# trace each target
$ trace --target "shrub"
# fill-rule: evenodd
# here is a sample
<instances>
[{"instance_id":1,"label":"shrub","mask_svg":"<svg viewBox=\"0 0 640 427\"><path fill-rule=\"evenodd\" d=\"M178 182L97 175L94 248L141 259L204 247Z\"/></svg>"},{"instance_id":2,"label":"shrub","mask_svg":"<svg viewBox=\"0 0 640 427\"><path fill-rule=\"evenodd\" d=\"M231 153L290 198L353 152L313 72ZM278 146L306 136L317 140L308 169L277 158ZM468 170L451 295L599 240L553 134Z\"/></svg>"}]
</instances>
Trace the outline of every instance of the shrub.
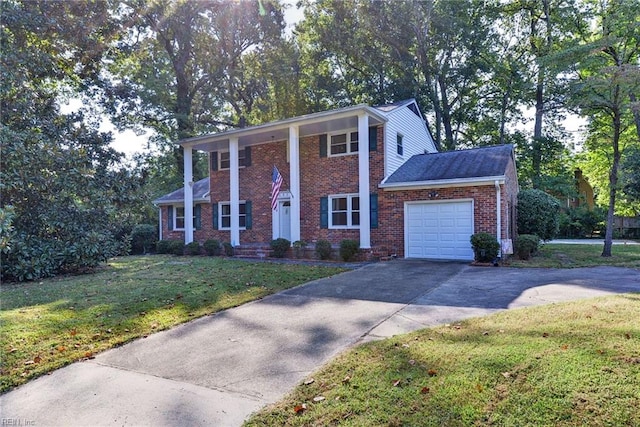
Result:
<instances>
[{"instance_id":1,"label":"shrub","mask_svg":"<svg viewBox=\"0 0 640 427\"><path fill-rule=\"evenodd\" d=\"M559 235L563 237L573 238L588 237L592 237L594 233L604 231L604 224L606 213L602 208L598 208L590 209L586 206L578 206L580 207L570 208L561 213L559 224Z\"/></svg>"},{"instance_id":2,"label":"shrub","mask_svg":"<svg viewBox=\"0 0 640 427\"><path fill-rule=\"evenodd\" d=\"M134 226L131 235L131 252L134 254L145 254L156 244L158 234L156 226L149 224L139 224Z\"/></svg>"},{"instance_id":3,"label":"shrub","mask_svg":"<svg viewBox=\"0 0 640 427\"><path fill-rule=\"evenodd\" d=\"M234 247L229 242L225 242L222 244L224 252L226 256L231 257L234 255Z\"/></svg>"},{"instance_id":4,"label":"shrub","mask_svg":"<svg viewBox=\"0 0 640 427\"><path fill-rule=\"evenodd\" d=\"M331 259L331 257L332 247L330 242L326 240L321 239L316 242L315 251L318 257L322 260L326 260Z\"/></svg>"},{"instance_id":5,"label":"shrub","mask_svg":"<svg viewBox=\"0 0 640 427\"><path fill-rule=\"evenodd\" d=\"M218 240L214 239L209 239L204 242L203 247L208 255L211 256L217 256L221 255L222 249L221 244Z\"/></svg>"},{"instance_id":6,"label":"shrub","mask_svg":"<svg viewBox=\"0 0 640 427\"><path fill-rule=\"evenodd\" d=\"M340 251L340 256L345 262L352 261L355 257L359 250L359 242L355 240L346 239L341 241L340 246L339 253Z\"/></svg>"},{"instance_id":7,"label":"shrub","mask_svg":"<svg viewBox=\"0 0 640 427\"><path fill-rule=\"evenodd\" d=\"M470 239L473 250L475 260L479 262L492 262L498 257L500 246L495 236L488 233L477 233L472 235Z\"/></svg>"},{"instance_id":8,"label":"shrub","mask_svg":"<svg viewBox=\"0 0 640 427\"><path fill-rule=\"evenodd\" d=\"M520 191L518 195L517 220L518 234L531 234L539 236L543 240L550 240L558 233L559 227L560 209L561 205L554 197L540 190L534 189Z\"/></svg>"},{"instance_id":9,"label":"shrub","mask_svg":"<svg viewBox=\"0 0 640 427\"><path fill-rule=\"evenodd\" d=\"M183 255L184 251L184 245L183 241L179 240L162 240L157 242L156 247L156 252L159 254L164 254Z\"/></svg>"},{"instance_id":10,"label":"shrub","mask_svg":"<svg viewBox=\"0 0 640 427\"><path fill-rule=\"evenodd\" d=\"M273 251L273 256L277 258L284 258L288 249L290 248L291 242L284 238L278 238L271 241L270 246Z\"/></svg>"},{"instance_id":11,"label":"shrub","mask_svg":"<svg viewBox=\"0 0 640 427\"><path fill-rule=\"evenodd\" d=\"M515 251L518 257L523 260L528 260L531 256L537 252L539 244L540 239L537 235L523 234L517 237L515 244Z\"/></svg>"},{"instance_id":12,"label":"shrub","mask_svg":"<svg viewBox=\"0 0 640 427\"><path fill-rule=\"evenodd\" d=\"M193 241L186 245L184 249L186 254L188 255L197 256L195 255L200 255L200 246L199 242L195 241Z\"/></svg>"},{"instance_id":13,"label":"shrub","mask_svg":"<svg viewBox=\"0 0 640 427\"><path fill-rule=\"evenodd\" d=\"M292 245L295 259L296 258L300 258L304 257L304 251L307 246L306 242L302 240L298 240L292 243Z\"/></svg>"}]
</instances>

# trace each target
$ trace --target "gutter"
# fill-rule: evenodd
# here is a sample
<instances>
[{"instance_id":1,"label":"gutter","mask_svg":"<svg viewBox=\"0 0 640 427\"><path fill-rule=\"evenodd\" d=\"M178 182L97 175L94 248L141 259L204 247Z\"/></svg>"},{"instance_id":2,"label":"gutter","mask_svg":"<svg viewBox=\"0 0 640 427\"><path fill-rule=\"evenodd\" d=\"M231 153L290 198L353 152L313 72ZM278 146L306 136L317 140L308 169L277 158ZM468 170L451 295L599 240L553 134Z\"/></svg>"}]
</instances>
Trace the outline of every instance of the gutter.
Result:
<instances>
[{"instance_id":1,"label":"gutter","mask_svg":"<svg viewBox=\"0 0 640 427\"><path fill-rule=\"evenodd\" d=\"M455 187L462 187L488 185L495 185L495 183L504 184L506 178L504 174L499 176L485 177L461 178L453 179L433 180L410 182L387 183L385 178L377 187L388 191L394 191L420 189L442 188Z\"/></svg>"}]
</instances>

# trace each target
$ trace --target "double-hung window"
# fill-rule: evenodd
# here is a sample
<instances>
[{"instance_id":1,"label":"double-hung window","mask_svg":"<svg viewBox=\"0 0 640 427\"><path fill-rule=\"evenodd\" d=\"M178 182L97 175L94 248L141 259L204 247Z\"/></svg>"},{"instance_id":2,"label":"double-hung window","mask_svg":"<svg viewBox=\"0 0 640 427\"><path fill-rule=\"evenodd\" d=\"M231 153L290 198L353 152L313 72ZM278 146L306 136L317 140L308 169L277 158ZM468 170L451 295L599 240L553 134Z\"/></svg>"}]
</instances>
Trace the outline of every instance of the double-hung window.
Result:
<instances>
[{"instance_id":1,"label":"double-hung window","mask_svg":"<svg viewBox=\"0 0 640 427\"><path fill-rule=\"evenodd\" d=\"M176 206L175 208L174 217L174 229L180 230L185 228L185 211L184 207L180 207Z\"/></svg>"},{"instance_id":2,"label":"double-hung window","mask_svg":"<svg viewBox=\"0 0 640 427\"><path fill-rule=\"evenodd\" d=\"M175 230L185 230L185 210L184 206L170 206L169 219L170 223L169 225L170 229ZM200 205L195 205L193 211L193 224L196 229L198 229L199 225Z\"/></svg>"},{"instance_id":3,"label":"double-hung window","mask_svg":"<svg viewBox=\"0 0 640 427\"><path fill-rule=\"evenodd\" d=\"M219 220L218 229L223 230L229 230L231 227L231 207L230 202L222 202L218 204L219 213L218 218ZM247 217L246 202L240 202L239 207L239 225L241 229L246 229L246 215Z\"/></svg>"},{"instance_id":4,"label":"double-hung window","mask_svg":"<svg viewBox=\"0 0 640 427\"><path fill-rule=\"evenodd\" d=\"M227 150L226 152L220 152L219 159L219 170L226 170L230 169L230 154ZM240 168L245 166L246 153L244 149L240 149L238 153L239 163Z\"/></svg>"},{"instance_id":5,"label":"double-hung window","mask_svg":"<svg viewBox=\"0 0 640 427\"><path fill-rule=\"evenodd\" d=\"M401 156L403 156L403 135L401 134L397 134L397 154Z\"/></svg>"},{"instance_id":6,"label":"double-hung window","mask_svg":"<svg viewBox=\"0 0 640 427\"><path fill-rule=\"evenodd\" d=\"M330 149L329 151L332 156L357 153L358 149L358 131L349 131L351 132L331 134L329 140Z\"/></svg>"},{"instance_id":7,"label":"double-hung window","mask_svg":"<svg viewBox=\"0 0 640 427\"><path fill-rule=\"evenodd\" d=\"M360 224L360 214L359 195L337 195L329 197L329 217L330 219L329 228L357 228Z\"/></svg>"}]
</instances>

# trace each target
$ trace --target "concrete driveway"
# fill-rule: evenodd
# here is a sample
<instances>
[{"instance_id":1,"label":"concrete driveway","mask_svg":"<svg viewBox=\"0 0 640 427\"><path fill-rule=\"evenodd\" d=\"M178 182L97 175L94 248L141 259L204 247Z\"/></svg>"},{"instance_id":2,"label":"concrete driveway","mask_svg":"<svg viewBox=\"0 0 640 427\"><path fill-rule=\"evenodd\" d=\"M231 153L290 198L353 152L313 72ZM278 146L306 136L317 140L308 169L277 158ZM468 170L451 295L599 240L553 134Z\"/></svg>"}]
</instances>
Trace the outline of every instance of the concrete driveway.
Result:
<instances>
[{"instance_id":1,"label":"concrete driveway","mask_svg":"<svg viewBox=\"0 0 640 427\"><path fill-rule=\"evenodd\" d=\"M338 353L357 343L506 309L626 292L640 292L640 274L639 270L605 267L564 270L554 269L516 269L469 266L461 263L398 260L391 262L374 264L330 278L323 279L141 339L119 348L102 353L94 360L76 363L40 378L0 397L2 418L23 425L199 425L238 426L254 411L279 399L303 379Z\"/></svg>"}]
</instances>

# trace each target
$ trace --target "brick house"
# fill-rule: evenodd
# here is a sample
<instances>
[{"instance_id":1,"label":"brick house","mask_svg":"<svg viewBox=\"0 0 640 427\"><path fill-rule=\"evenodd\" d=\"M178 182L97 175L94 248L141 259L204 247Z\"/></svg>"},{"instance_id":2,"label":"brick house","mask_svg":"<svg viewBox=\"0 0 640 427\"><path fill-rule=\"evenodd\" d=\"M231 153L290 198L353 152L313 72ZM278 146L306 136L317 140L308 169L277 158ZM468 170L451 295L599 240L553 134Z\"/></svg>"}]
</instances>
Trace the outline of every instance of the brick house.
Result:
<instances>
[{"instance_id":1,"label":"brick house","mask_svg":"<svg viewBox=\"0 0 640 427\"><path fill-rule=\"evenodd\" d=\"M394 255L401 257L473 260L469 237L476 232L493 233L503 244L503 252L507 253L514 234L515 205L518 188L513 150L509 145L438 153L428 128L414 99L381 106L359 105L287 119L281 121L187 139L180 142L185 154L185 187L153 201L160 209L161 239L182 239L186 242L214 239L230 243L239 250L267 246L272 239L283 237L291 241L304 240L312 246L320 238L338 245L342 239L357 239L366 257ZM210 176L194 184L191 178L192 150L209 152ZM272 172L275 165L284 179L274 210L271 198Z\"/></svg>"}]
</instances>

